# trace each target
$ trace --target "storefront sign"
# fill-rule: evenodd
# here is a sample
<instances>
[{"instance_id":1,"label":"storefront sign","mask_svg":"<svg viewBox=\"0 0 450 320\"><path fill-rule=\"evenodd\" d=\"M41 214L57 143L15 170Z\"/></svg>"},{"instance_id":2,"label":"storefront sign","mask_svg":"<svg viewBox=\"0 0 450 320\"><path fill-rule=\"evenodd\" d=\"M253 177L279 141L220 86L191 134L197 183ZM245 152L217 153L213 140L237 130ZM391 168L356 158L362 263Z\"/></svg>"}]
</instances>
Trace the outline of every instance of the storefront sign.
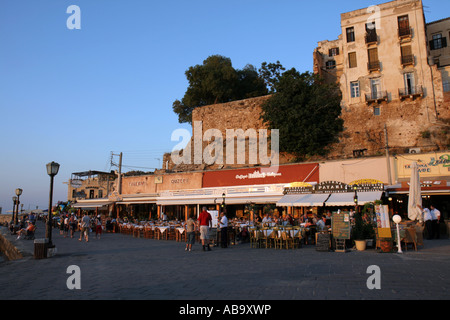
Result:
<instances>
[{"instance_id":1,"label":"storefront sign","mask_svg":"<svg viewBox=\"0 0 450 320\"><path fill-rule=\"evenodd\" d=\"M339 193L351 191L351 187L348 185L344 183L335 181L327 181L317 184L314 188L314 190L319 193Z\"/></svg>"},{"instance_id":2,"label":"storefront sign","mask_svg":"<svg viewBox=\"0 0 450 320\"><path fill-rule=\"evenodd\" d=\"M400 156L396 159L398 175L399 178L409 178L411 175L411 166L412 162L417 162L420 177L429 177L446 176L450 176L450 153L433 153L429 154L419 154Z\"/></svg>"},{"instance_id":3,"label":"storefront sign","mask_svg":"<svg viewBox=\"0 0 450 320\"><path fill-rule=\"evenodd\" d=\"M180 178L176 179L172 179L170 180L172 184L182 184L189 183L189 179L185 178Z\"/></svg>"},{"instance_id":4,"label":"storefront sign","mask_svg":"<svg viewBox=\"0 0 450 320\"><path fill-rule=\"evenodd\" d=\"M132 181L134 182L129 182L128 186L129 185L131 187L135 187L142 186L146 185L146 182L144 181Z\"/></svg>"},{"instance_id":5,"label":"storefront sign","mask_svg":"<svg viewBox=\"0 0 450 320\"><path fill-rule=\"evenodd\" d=\"M228 170L218 170L205 172L203 176L203 188L218 187L245 185L274 184L286 184L297 181L316 182L319 180L319 165L316 163L307 163L309 164L287 165L281 165L278 167L270 167L252 168Z\"/></svg>"},{"instance_id":6,"label":"storefront sign","mask_svg":"<svg viewBox=\"0 0 450 320\"><path fill-rule=\"evenodd\" d=\"M384 184L376 180L370 179L363 179L365 180L360 180L347 184L337 181L326 181L315 185L300 187L291 187L291 183L284 191L284 194L288 194L317 193L339 193L354 192L356 187L356 192L383 191L384 191ZM361 184L356 184L358 182Z\"/></svg>"}]
</instances>

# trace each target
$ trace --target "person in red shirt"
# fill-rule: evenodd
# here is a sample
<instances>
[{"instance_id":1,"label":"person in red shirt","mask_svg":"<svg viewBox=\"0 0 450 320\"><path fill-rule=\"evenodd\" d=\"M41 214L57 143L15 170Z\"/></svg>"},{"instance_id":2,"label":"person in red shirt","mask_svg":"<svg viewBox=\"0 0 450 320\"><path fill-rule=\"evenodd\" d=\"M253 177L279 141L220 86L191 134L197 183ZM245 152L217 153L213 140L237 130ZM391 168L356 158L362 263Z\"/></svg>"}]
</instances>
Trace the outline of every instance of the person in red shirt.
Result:
<instances>
[{"instance_id":1,"label":"person in red shirt","mask_svg":"<svg viewBox=\"0 0 450 320\"><path fill-rule=\"evenodd\" d=\"M209 245L209 228L212 227L212 218L208 211L207 213L206 207L203 207L203 211L200 214L198 218L198 222L200 231L200 238L202 242L203 250L204 252L206 249L211 252L211 249Z\"/></svg>"}]
</instances>

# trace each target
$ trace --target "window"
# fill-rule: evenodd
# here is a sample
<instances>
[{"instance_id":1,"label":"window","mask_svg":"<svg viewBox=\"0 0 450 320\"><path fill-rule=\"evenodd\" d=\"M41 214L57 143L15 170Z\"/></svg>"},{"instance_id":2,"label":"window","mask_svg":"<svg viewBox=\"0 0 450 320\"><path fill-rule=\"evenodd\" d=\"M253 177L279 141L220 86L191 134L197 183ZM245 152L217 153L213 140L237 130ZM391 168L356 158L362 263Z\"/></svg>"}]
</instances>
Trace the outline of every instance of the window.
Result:
<instances>
[{"instance_id":1,"label":"window","mask_svg":"<svg viewBox=\"0 0 450 320\"><path fill-rule=\"evenodd\" d=\"M365 39L367 44L374 43L378 42L377 41L377 35L375 22L370 22L372 23L366 23L366 34Z\"/></svg>"},{"instance_id":2,"label":"window","mask_svg":"<svg viewBox=\"0 0 450 320\"><path fill-rule=\"evenodd\" d=\"M405 93L408 94L414 94L415 92L415 84L414 73L405 73L404 75L404 79Z\"/></svg>"},{"instance_id":3,"label":"window","mask_svg":"<svg viewBox=\"0 0 450 320\"><path fill-rule=\"evenodd\" d=\"M440 33L438 34L436 34L432 35L432 40L429 42L430 50L434 50L441 49L447 47L447 41L446 37L442 37L442 34Z\"/></svg>"},{"instance_id":4,"label":"window","mask_svg":"<svg viewBox=\"0 0 450 320\"><path fill-rule=\"evenodd\" d=\"M401 49L401 61L402 65L413 65L414 63L414 57L412 54L411 46L409 45L405 46L402 46Z\"/></svg>"},{"instance_id":5,"label":"window","mask_svg":"<svg viewBox=\"0 0 450 320\"><path fill-rule=\"evenodd\" d=\"M339 55L339 48L333 48L329 49L329 57L335 56Z\"/></svg>"},{"instance_id":6,"label":"window","mask_svg":"<svg viewBox=\"0 0 450 320\"><path fill-rule=\"evenodd\" d=\"M350 83L351 94L351 98L355 98L360 97L360 94L359 81L355 81Z\"/></svg>"},{"instance_id":7,"label":"window","mask_svg":"<svg viewBox=\"0 0 450 320\"><path fill-rule=\"evenodd\" d=\"M448 80L444 80L446 81L443 81L443 88L444 92L450 92L450 82Z\"/></svg>"},{"instance_id":8,"label":"window","mask_svg":"<svg viewBox=\"0 0 450 320\"><path fill-rule=\"evenodd\" d=\"M103 198L103 190L99 190L98 193L98 198Z\"/></svg>"},{"instance_id":9,"label":"window","mask_svg":"<svg viewBox=\"0 0 450 320\"><path fill-rule=\"evenodd\" d=\"M357 63L356 52L351 52L348 54L349 64L349 68L353 68L357 67Z\"/></svg>"},{"instance_id":10,"label":"window","mask_svg":"<svg viewBox=\"0 0 450 320\"><path fill-rule=\"evenodd\" d=\"M406 16L402 16L398 17L398 27L399 37L406 37L411 36L411 30L409 22L409 18L407 14Z\"/></svg>"},{"instance_id":11,"label":"window","mask_svg":"<svg viewBox=\"0 0 450 320\"><path fill-rule=\"evenodd\" d=\"M381 86L381 82L379 78L375 78L370 80L371 94L371 98L374 99L380 99L382 96Z\"/></svg>"},{"instance_id":12,"label":"window","mask_svg":"<svg viewBox=\"0 0 450 320\"><path fill-rule=\"evenodd\" d=\"M373 110L375 116L379 116L380 114L380 107L374 107Z\"/></svg>"},{"instance_id":13,"label":"window","mask_svg":"<svg viewBox=\"0 0 450 320\"><path fill-rule=\"evenodd\" d=\"M334 69L336 66L336 62L334 60L330 60L326 62L326 69Z\"/></svg>"},{"instance_id":14,"label":"window","mask_svg":"<svg viewBox=\"0 0 450 320\"><path fill-rule=\"evenodd\" d=\"M373 48L368 50L368 61L369 59L368 65L368 69L371 71L376 70L380 70L380 63L378 59L378 52L377 48Z\"/></svg>"},{"instance_id":15,"label":"window","mask_svg":"<svg viewBox=\"0 0 450 320\"><path fill-rule=\"evenodd\" d=\"M346 29L347 39L347 43L352 42L356 41L355 40L354 27L350 27Z\"/></svg>"}]
</instances>

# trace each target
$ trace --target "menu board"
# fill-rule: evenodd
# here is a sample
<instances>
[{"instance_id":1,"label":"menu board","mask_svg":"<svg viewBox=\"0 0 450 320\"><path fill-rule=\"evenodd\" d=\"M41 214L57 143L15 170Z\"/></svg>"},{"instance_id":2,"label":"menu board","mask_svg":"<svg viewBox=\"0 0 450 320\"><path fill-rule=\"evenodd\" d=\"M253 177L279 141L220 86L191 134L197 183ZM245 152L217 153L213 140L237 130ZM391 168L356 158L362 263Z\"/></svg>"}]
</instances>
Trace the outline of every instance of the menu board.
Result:
<instances>
[{"instance_id":1,"label":"menu board","mask_svg":"<svg viewBox=\"0 0 450 320\"><path fill-rule=\"evenodd\" d=\"M207 210L210 214L212 218L212 228L217 228L218 224L218 222L219 212L216 210Z\"/></svg>"},{"instance_id":2,"label":"menu board","mask_svg":"<svg viewBox=\"0 0 450 320\"><path fill-rule=\"evenodd\" d=\"M350 239L350 218L349 213L333 213L332 216L332 230L333 238L336 239Z\"/></svg>"}]
</instances>

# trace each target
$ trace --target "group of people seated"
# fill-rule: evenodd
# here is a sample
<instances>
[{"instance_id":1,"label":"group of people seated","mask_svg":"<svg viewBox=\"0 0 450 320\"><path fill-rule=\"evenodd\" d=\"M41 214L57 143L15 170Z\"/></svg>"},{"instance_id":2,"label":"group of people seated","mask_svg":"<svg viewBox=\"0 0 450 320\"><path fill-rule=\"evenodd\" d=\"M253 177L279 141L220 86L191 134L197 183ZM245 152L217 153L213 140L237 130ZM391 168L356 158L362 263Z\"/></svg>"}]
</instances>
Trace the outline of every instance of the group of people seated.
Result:
<instances>
[{"instance_id":1,"label":"group of people seated","mask_svg":"<svg viewBox=\"0 0 450 320\"><path fill-rule=\"evenodd\" d=\"M11 234L16 234L18 235L17 239L34 239L34 235L36 230L35 222L33 221L27 220L27 226L24 225L23 221L20 222L18 230L16 230L14 225L12 224L11 223L10 228Z\"/></svg>"}]
</instances>

